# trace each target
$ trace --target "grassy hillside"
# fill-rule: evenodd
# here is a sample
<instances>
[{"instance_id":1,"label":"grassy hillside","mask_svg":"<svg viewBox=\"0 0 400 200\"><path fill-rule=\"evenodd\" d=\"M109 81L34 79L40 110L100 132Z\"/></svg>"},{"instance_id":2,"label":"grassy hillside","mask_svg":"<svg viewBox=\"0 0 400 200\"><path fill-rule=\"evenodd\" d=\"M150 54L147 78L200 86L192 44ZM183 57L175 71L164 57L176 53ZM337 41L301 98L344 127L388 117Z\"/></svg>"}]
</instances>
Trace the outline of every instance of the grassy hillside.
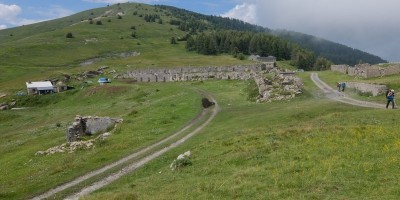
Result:
<instances>
[{"instance_id":1,"label":"grassy hillside","mask_svg":"<svg viewBox=\"0 0 400 200\"><path fill-rule=\"evenodd\" d=\"M126 3L87 11L72 16L41 23L4 30L0 31L0 57L2 65L17 67L62 67L69 66L78 67L81 62L98 57L100 62L94 65L109 64L126 67L127 65L137 67L160 66L172 66L205 65L210 64L219 65L237 62L237 60L227 56L221 56L211 63L209 57L186 52L183 42L176 45L171 44L171 38L183 37L186 33L169 24L169 22L173 17L152 6L141 4ZM141 56L128 57L116 60L117 54L122 52L138 52ZM159 15L163 22L147 22L143 19L145 15ZM66 38L67 33L72 33L73 38Z\"/></svg>"},{"instance_id":2,"label":"grassy hillside","mask_svg":"<svg viewBox=\"0 0 400 200\"><path fill-rule=\"evenodd\" d=\"M199 135L180 147L170 152L143 168L90 195L83 199L96 199L100 198L117 199L285 199L395 199L400 193L397 173L400 149L397 133L399 112L395 110L381 110L356 107L326 100L308 78L309 74L303 74L307 91L304 96L289 102L279 102L268 104L256 104L247 102L240 91L245 87L244 82L208 82L199 86L214 93L223 109L215 121ZM178 171L171 171L168 166L180 154L188 150L192 151L192 165Z\"/></svg>"},{"instance_id":3,"label":"grassy hillside","mask_svg":"<svg viewBox=\"0 0 400 200\"><path fill-rule=\"evenodd\" d=\"M395 199L400 195L398 170L399 166L400 140L396 132L399 128L399 110L381 110L356 107L326 100L309 79L309 73L299 73L305 84L304 95L290 101L258 104L247 100L247 83L233 80L200 82L140 84L122 80L114 80L111 85L84 84L76 79L72 83L77 88L63 93L37 96L15 96L16 91L25 89L25 81L47 79L64 74L76 74L106 65L120 72L128 69L158 67L224 65L247 63L226 55L206 56L186 52L183 41L175 45L170 44L171 37L179 37L186 33L167 23L171 16L153 7L142 4L127 3L83 12L73 16L42 23L0 31L0 94L7 93L8 97L0 98L0 102L15 99L18 105L29 109L0 111L0 199L27 199L121 158L161 139L178 130L199 113L201 96L195 88L203 89L213 93L221 107L221 111L210 125L184 144L160 157L137 171L84 198L86 199ZM43 156L34 156L37 151L47 149L65 142L65 131L76 115L107 116L124 118L123 122L105 142L96 143L93 149ZM187 150L192 150L192 165L177 171L170 171L169 166L176 157ZM354 78L332 72L321 72L320 77L334 87L337 81L350 80ZM400 88L400 80L395 76L361 81L388 84L398 92ZM163 23L144 21L140 14L160 14ZM369 98L348 90L347 94L366 100L383 101L383 97ZM141 55L129 57L117 56L122 52L137 52ZM94 64L85 66L79 64L92 58L98 58ZM281 67L295 69L286 62L278 62ZM68 32L73 33L74 38L65 38ZM118 20L117 13L122 13L122 18ZM89 24L88 18L93 18L93 24ZM53 198L61 199L65 193ZM95 25L100 19L103 25ZM137 38L130 36L136 31ZM91 180L82 184L90 184Z\"/></svg>"},{"instance_id":4,"label":"grassy hillside","mask_svg":"<svg viewBox=\"0 0 400 200\"><path fill-rule=\"evenodd\" d=\"M189 85L173 84L160 84L136 85L123 83L115 83L111 86L92 86L79 90L51 95L19 97L18 101L31 108L24 110L9 110L0 112L0 128L2 132L0 136L1 171L0 180L0 199L24 199L29 196L42 192L84 173L116 160L127 154L152 143L166 136L180 128L194 117L200 110L200 97ZM79 151L72 154L67 153L47 156L35 156L35 153L66 142L65 132L67 127L71 125L76 115L88 116L106 116L123 118L124 122L113 132L112 139L104 142L95 144L96 148L85 151ZM180 90L176 91L177 86Z\"/></svg>"}]
</instances>

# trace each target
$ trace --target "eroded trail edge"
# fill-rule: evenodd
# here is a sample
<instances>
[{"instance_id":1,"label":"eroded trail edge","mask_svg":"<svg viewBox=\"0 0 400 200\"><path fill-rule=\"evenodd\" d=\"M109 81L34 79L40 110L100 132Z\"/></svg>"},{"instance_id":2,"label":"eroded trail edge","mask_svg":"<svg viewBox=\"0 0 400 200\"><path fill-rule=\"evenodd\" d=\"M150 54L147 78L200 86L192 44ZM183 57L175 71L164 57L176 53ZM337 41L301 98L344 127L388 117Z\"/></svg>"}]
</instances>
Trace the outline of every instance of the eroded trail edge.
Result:
<instances>
[{"instance_id":1,"label":"eroded trail edge","mask_svg":"<svg viewBox=\"0 0 400 200\"><path fill-rule=\"evenodd\" d=\"M374 103L365 101L358 100L345 96L344 93L340 92L335 89L334 89L327 84L321 80L319 78L317 73L311 73L311 79L315 84L318 87L324 92L325 96L332 100L337 101L344 103L353 105L358 106L373 108L376 108L385 109L385 105L383 104Z\"/></svg>"},{"instance_id":2,"label":"eroded trail edge","mask_svg":"<svg viewBox=\"0 0 400 200\"><path fill-rule=\"evenodd\" d=\"M163 154L169 150L178 146L193 136L209 124L215 117L219 111L219 106L215 98L208 92L200 89L195 89L203 96L216 104L208 109L203 109L201 113L183 128L166 138L156 143L144 148L137 152L131 154L113 163L79 177L74 180L61 185L31 199L38 200L48 198L56 194L79 184L91 178L98 176L114 167L125 164L129 164L127 166L86 187L66 198L67 199L77 199L107 185L125 175L143 166L152 160ZM160 150L153 151L172 140L176 140L176 141ZM146 155L142 158L133 162L129 160ZM190 129L194 129L185 135L180 135ZM205 120L204 117L208 117Z\"/></svg>"}]
</instances>

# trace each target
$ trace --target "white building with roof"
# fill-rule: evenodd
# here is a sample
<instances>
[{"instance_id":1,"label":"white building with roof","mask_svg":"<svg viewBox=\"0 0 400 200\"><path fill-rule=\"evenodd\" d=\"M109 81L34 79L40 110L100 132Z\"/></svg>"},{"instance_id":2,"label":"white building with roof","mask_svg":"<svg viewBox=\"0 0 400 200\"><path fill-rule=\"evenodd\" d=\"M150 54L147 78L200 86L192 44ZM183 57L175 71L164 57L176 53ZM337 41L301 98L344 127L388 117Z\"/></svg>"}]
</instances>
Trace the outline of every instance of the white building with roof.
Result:
<instances>
[{"instance_id":1,"label":"white building with roof","mask_svg":"<svg viewBox=\"0 0 400 200\"><path fill-rule=\"evenodd\" d=\"M54 89L54 87L50 81L46 81L34 82L29 81L27 82L26 83L28 95L35 94L46 94L53 93Z\"/></svg>"}]
</instances>

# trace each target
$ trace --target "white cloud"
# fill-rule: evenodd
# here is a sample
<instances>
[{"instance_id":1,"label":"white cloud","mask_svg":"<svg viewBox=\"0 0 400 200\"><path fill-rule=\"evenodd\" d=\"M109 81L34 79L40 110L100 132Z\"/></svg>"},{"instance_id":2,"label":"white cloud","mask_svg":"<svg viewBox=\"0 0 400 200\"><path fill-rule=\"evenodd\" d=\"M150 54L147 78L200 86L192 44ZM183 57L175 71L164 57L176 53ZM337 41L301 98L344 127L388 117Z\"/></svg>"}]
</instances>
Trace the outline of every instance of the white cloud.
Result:
<instances>
[{"instance_id":1,"label":"white cloud","mask_svg":"<svg viewBox=\"0 0 400 200\"><path fill-rule=\"evenodd\" d=\"M244 3L240 5L236 5L235 8L232 9L226 13L225 13L220 16L226 17L238 19L249 23L256 23L257 10L255 5L254 4L250 4Z\"/></svg>"},{"instance_id":2,"label":"white cloud","mask_svg":"<svg viewBox=\"0 0 400 200\"><path fill-rule=\"evenodd\" d=\"M0 4L0 23L4 23L6 22L15 20L18 15L20 14L21 10L21 8L17 5L12 5Z\"/></svg>"},{"instance_id":3,"label":"white cloud","mask_svg":"<svg viewBox=\"0 0 400 200\"><path fill-rule=\"evenodd\" d=\"M0 4L0 23L3 24L1 27L16 26L24 25L33 23L38 22L38 20L28 19L19 18L18 16L21 14L22 10L20 6L16 5L10 5Z\"/></svg>"},{"instance_id":4,"label":"white cloud","mask_svg":"<svg viewBox=\"0 0 400 200\"><path fill-rule=\"evenodd\" d=\"M0 24L3 24L0 28L11 26L11 27L16 26L26 25L35 23L52 19L63 17L70 15L74 13L75 12L64 8L60 6L50 6L50 8L44 9L36 9L35 13L36 17L30 19L22 18L21 19L20 15L23 11L21 7L17 5L10 5L0 4Z\"/></svg>"},{"instance_id":5,"label":"white cloud","mask_svg":"<svg viewBox=\"0 0 400 200\"><path fill-rule=\"evenodd\" d=\"M400 45L393 45L394 43L399 44L400 26L400 12L397 11L400 6L400 1L395 0L326 0L243 0L241 6L246 5L254 5L254 11L241 12L236 12L236 18L244 20L246 13L250 16L254 13L255 23L273 29L283 29L292 30L317 36L369 52L390 60L400 60L400 55L392 52L400 52ZM237 6L229 12L239 10L240 6Z\"/></svg>"},{"instance_id":6,"label":"white cloud","mask_svg":"<svg viewBox=\"0 0 400 200\"><path fill-rule=\"evenodd\" d=\"M5 29L8 27L5 25L0 25L0 30Z\"/></svg>"}]
</instances>

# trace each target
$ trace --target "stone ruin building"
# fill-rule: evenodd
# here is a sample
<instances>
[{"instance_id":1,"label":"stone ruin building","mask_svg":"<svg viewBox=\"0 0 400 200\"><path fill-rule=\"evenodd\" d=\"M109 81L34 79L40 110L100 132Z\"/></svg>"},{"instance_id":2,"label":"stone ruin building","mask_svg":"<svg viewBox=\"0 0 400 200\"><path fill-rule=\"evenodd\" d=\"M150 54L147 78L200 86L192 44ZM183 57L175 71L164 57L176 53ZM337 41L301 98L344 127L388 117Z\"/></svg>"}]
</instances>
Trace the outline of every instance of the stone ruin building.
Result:
<instances>
[{"instance_id":1,"label":"stone ruin building","mask_svg":"<svg viewBox=\"0 0 400 200\"><path fill-rule=\"evenodd\" d=\"M349 75L355 78L364 78L381 77L387 75L400 74L400 64L391 64L384 66L381 64L377 65L363 64L358 64L353 67L348 65L331 65L331 71L334 71ZM369 94L373 96L383 95L388 87L384 85L366 83L354 82L346 82L346 88L352 88L360 92L365 94Z\"/></svg>"},{"instance_id":2,"label":"stone ruin building","mask_svg":"<svg viewBox=\"0 0 400 200\"><path fill-rule=\"evenodd\" d=\"M115 78L129 79L133 79L139 82L160 82L183 81L193 81L213 79L223 79L221 80L236 79L245 80L252 79L256 73L267 70L266 65L262 64L257 65L246 65L223 67L188 67L165 69L144 69L128 71L124 74L119 75Z\"/></svg>"},{"instance_id":3,"label":"stone ruin building","mask_svg":"<svg viewBox=\"0 0 400 200\"><path fill-rule=\"evenodd\" d=\"M399 74L400 72L400 64L390 64L386 66L385 66L381 64L376 65L364 64L359 64L354 66L344 65L332 65L331 67L331 71L335 71L352 76L356 77L357 78L364 78L381 77L387 75Z\"/></svg>"},{"instance_id":4,"label":"stone ruin building","mask_svg":"<svg viewBox=\"0 0 400 200\"><path fill-rule=\"evenodd\" d=\"M88 135L92 135L96 133L102 133L106 132L109 128L115 126L115 124L123 122L122 121L122 119L106 117L96 117L88 116L84 117L80 116L76 116L74 121L72 125L67 128L66 136L67 142L73 142L77 141L83 137L84 136Z\"/></svg>"},{"instance_id":5,"label":"stone ruin building","mask_svg":"<svg viewBox=\"0 0 400 200\"><path fill-rule=\"evenodd\" d=\"M280 100L293 98L298 94L302 93L302 89L303 84L299 78L297 78L293 72L285 72L281 71L273 65L267 65L264 63L261 64L251 65L245 65L222 67L187 67L167 69L149 69L131 70L117 76L114 78L127 79L132 79L138 82L163 82L186 81L200 81L212 79L223 80L235 79L236 80L254 80L259 88L259 96L258 101L263 101ZM268 74L274 80L267 80L263 74Z\"/></svg>"}]
</instances>

